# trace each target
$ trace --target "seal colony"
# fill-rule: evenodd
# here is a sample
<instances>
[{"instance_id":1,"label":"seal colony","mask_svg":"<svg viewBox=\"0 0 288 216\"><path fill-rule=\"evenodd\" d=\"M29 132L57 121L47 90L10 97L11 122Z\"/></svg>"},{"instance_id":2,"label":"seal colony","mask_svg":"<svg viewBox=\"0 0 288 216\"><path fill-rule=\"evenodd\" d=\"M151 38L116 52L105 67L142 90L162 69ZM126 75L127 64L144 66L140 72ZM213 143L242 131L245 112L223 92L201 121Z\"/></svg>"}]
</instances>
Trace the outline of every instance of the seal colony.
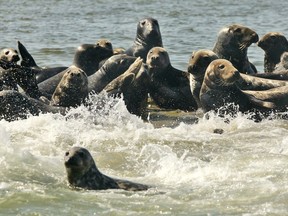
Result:
<instances>
[{"instance_id":1,"label":"seal colony","mask_svg":"<svg viewBox=\"0 0 288 216\"><path fill-rule=\"evenodd\" d=\"M201 110L205 113L216 112L220 117L233 116L239 112L249 114L253 120L260 121L274 113L279 114L287 112L288 102L288 47L286 38L282 33L274 32L267 33L259 40L257 32L243 25L235 24L224 27L220 30L212 49L206 48L194 51L189 59L186 70L181 70L174 67L169 57L169 50L163 47L160 25L156 19L149 17L140 20L137 25L136 37L131 47L113 49L112 43L107 39L101 39L92 44L82 44L75 49L74 57L70 66L44 68L38 65L32 56L21 42L17 41L18 51L12 48L5 48L0 51L0 118L9 121L14 121L27 118L31 115L37 116L41 113L59 113L65 116L68 110L81 105L89 106L89 95L105 91L109 97L116 97L123 98L128 111L145 121L149 121L149 106L154 105L161 110L179 110L194 115L196 110ZM65 153L64 163L70 186L90 190L121 189L132 191L141 191L149 189L149 186L124 180L113 178L103 174L99 171L89 151L82 147L73 147ZM264 73L260 73L249 60L247 50L252 43L257 43L258 47L263 49L265 53L264 61L265 67ZM215 129L214 133L223 134L223 129Z\"/></svg>"},{"instance_id":2,"label":"seal colony","mask_svg":"<svg viewBox=\"0 0 288 216\"><path fill-rule=\"evenodd\" d=\"M180 70L173 67L170 61L168 50L163 47L162 37L158 20L148 17L140 20L137 24L136 36L131 47L113 49L112 43L106 38L99 39L93 44L82 44L76 49L72 63L69 67L40 67L26 48L19 40L17 43L18 51L12 48L5 48L0 51L0 90L9 90L18 91L24 94L23 101L38 100L51 107L45 111L54 110L54 107L71 109L82 104L89 105L84 101L92 94L97 94L105 90L111 97L122 97L129 112L140 117L145 121L148 119L149 108L151 104L165 110L180 110L186 112L192 112L200 109L206 112L224 107L231 103L240 107L239 111L252 112L261 110L270 111L285 110L285 104L277 108L277 94L285 94L286 87L273 92L273 88L278 88L287 85L288 76L287 61L288 42L284 35L278 32L269 32L260 39L256 31L244 25L234 24L223 27L219 32L212 49L201 49L192 53L186 70ZM258 72L254 64L249 61L247 49L253 42L265 51L264 62L265 73ZM17 119L21 115L13 117L14 111L8 119L9 110L3 110L0 114L5 120ZM274 105L268 106L264 96L258 97L259 91L263 91L261 95L270 94ZM2 94L3 99L11 93ZM39 108L37 112L33 111L32 115L38 115Z\"/></svg>"}]
</instances>

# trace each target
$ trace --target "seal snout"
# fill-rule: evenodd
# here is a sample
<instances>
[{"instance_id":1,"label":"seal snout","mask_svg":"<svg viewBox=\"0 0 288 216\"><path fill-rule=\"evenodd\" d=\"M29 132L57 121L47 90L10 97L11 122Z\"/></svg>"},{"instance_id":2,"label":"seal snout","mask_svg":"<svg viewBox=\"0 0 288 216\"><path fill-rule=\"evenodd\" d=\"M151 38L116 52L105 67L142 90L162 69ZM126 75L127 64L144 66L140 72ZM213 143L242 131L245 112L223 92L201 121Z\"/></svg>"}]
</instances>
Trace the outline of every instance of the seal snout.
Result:
<instances>
[{"instance_id":1,"label":"seal snout","mask_svg":"<svg viewBox=\"0 0 288 216\"><path fill-rule=\"evenodd\" d=\"M257 43L259 41L259 37L257 33L255 31L253 34L252 32L251 39L252 44L253 43Z\"/></svg>"}]
</instances>

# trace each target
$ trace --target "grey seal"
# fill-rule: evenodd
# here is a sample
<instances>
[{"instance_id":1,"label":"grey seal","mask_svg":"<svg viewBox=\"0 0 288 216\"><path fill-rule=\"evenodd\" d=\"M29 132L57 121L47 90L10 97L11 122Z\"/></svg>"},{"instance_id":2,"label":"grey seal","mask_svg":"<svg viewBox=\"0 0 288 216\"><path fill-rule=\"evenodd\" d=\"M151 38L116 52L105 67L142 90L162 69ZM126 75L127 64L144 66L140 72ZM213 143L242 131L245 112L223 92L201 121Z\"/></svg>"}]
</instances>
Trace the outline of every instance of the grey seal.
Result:
<instances>
[{"instance_id":1,"label":"grey seal","mask_svg":"<svg viewBox=\"0 0 288 216\"><path fill-rule=\"evenodd\" d=\"M122 189L130 191L138 191L147 190L149 187L145 185L123 180L112 178L108 176L101 173L98 169L89 151L82 147L73 147L65 153L65 165L69 184L73 187L86 189L91 190L95 190L118 189Z\"/></svg>"},{"instance_id":2,"label":"grey seal","mask_svg":"<svg viewBox=\"0 0 288 216\"><path fill-rule=\"evenodd\" d=\"M265 53L264 58L264 71L265 73L269 73L275 70L275 66L280 62L281 55L285 52L288 51L288 42L286 38L283 33L277 32L269 32L266 34L261 38L260 39L257 44L260 48L264 50Z\"/></svg>"},{"instance_id":3,"label":"grey seal","mask_svg":"<svg viewBox=\"0 0 288 216\"><path fill-rule=\"evenodd\" d=\"M153 18L149 17L143 19L138 22L137 27L136 37L132 46L125 51L125 54L132 56L138 57L142 57L144 64L146 61L147 54L151 48L156 47L163 47L162 38L158 21Z\"/></svg>"},{"instance_id":4,"label":"grey seal","mask_svg":"<svg viewBox=\"0 0 288 216\"><path fill-rule=\"evenodd\" d=\"M242 73L253 74L257 73L256 67L251 63L249 61L247 54L248 47L253 43L257 42L259 38L258 34L253 30L245 26L237 24L234 24L227 27L221 29L219 33L215 44L214 45L213 50L217 55L220 59L226 59L230 61L238 71Z\"/></svg>"}]
</instances>

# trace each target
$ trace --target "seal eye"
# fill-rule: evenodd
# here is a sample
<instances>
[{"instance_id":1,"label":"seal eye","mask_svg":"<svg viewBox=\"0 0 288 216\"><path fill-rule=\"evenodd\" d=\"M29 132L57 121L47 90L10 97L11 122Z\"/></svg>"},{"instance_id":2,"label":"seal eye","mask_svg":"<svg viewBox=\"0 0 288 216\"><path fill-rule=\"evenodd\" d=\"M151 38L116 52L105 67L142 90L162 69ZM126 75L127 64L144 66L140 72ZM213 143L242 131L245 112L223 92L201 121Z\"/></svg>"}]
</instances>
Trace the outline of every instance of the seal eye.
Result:
<instances>
[{"instance_id":1,"label":"seal eye","mask_svg":"<svg viewBox=\"0 0 288 216\"><path fill-rule=\"evenodd\" d=\"M226 66L222 64L217 67L220 69L224 69L225 67Z\"/></svg>"},{"instance_id":2,"label":"seal eye","mask_svg":"<svg viewBox=\"0 0 288 216\"><path fill-rule=\"evenodd\" d=\"M9 53L9 51L7 51L6 50L5 55L8 55Z\"/></svg>"},{"instance_id":3,"label":"seal eye","mask_svg":"<svg viewBox=\"0 0 288 216\"><path fill-rule=\"evenodd\" d=\"M65 156L68 156L69 154L69 152L67 152L66 151Z\"/></svg>"},{"instance_id":4,"label":"seal eye","mask_svg":"<svg viewBox=\"0 0 288 216\"><path fill-rule=\"evenodd\" d=\"M142 21L141 24L142 26L145 25L146 21Z\"/></svg>"}]
</instances>

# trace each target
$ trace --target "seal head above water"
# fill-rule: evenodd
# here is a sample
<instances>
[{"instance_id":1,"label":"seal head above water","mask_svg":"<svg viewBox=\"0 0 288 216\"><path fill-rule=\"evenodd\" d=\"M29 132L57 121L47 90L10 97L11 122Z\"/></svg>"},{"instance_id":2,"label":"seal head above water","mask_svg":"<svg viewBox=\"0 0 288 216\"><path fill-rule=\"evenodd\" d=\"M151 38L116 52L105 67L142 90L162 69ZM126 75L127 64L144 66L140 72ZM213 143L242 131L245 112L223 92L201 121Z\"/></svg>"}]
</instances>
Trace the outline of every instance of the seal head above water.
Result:
<instances>
[{"instance_id":1,"label":"seal head above water","mask_svg":"<svg viewBox=\"0 0 288 216\"><path fill-rule=\"evenodd\" d=\"M65 165L67 173L68 181L71 186L90 190L94 190L117 189L122 189L130 191L136 191L147 190L148 186L124 180L117 179L109 177L101 173L98 169L90 153L87 149L80 147L73 147L65 153Z\"/></svg>"},{"instance_id":2,"label":"seal head above water","mask_svg":"<svg viewBox=\"0 0 288 216\"><path fill-rule=\"evenodd\" d=\"M132 46L125 51L126 54L131 56L140 57L143 59L143 62L147 62L146 61L147 54L150 49L154 47L163 47L162 39L159 24L157 20L153 18L146 18L139 21L137 26L137 30L136 37Z\"/></svg>"}]
</instances>

